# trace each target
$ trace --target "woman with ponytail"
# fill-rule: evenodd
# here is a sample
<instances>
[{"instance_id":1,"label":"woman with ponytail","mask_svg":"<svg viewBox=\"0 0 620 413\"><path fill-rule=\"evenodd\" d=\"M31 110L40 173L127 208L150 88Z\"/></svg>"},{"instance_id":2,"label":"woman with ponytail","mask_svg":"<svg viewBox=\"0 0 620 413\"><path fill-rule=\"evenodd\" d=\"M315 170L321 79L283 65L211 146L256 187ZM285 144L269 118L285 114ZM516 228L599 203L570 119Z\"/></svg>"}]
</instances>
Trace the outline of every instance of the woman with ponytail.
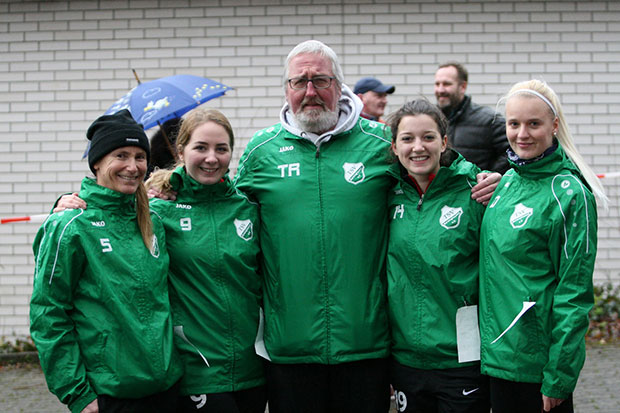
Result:
<instances>
[{"instance_id":1,"label":"woman with ponytail","mask_svg":"<svg viewBox=\"0 0 620 413\"><path fill-rule=\"evenodd\" d=\"M52 214L39 230L33 246L36 262L33 293L30 306L31 331L50 390L73 412L92 413L114 411L149 412L176 412L177 384L182 374L182 365L173 344L167 277L169 259L165 244L164 228L157 217L150 214L148 200L143 182L150 153L148 140L141 126L135 122L126 109L115 114L100 117L88 128L87 137L91 142L88 161L95 178L84 178L79 195L88 205L88 209L74 209Z\"/></svg>"},{"instance_id":2,"label":"woman with ponytail","mask_svg":"<svg viewBox=\"0 0 620 413\"><path fill-rule=\"evenodd\" d=\"M506 133L510 146L508 158L512 168L503 177L493 195L483 219L480 243L480 303L481 371L490 376L491 405L494 413L519 412L573 412L572 395L585 359L585 336L588 326L588 313L593 304L592 276L596 253L597 237L597 214L595 196L605 207L607 200L602 185L577 151L567 125L558 97L546 83L535 80L515 84L506 96Z\"/></svg>"}]
</instances>

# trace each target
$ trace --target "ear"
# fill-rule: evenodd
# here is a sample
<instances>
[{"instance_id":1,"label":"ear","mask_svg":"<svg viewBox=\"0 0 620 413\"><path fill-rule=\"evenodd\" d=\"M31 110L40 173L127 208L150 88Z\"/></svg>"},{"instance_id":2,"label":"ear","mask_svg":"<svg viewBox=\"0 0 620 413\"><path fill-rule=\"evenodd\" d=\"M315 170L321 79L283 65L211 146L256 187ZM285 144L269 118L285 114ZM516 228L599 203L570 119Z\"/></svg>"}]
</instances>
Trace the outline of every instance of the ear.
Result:
<instances>
[{"instance_id":1,"label":"ear","mask_svg":"<svg viewBox=\"0 0 620 413\"><path fill-rule=\"evenodd\" d=\"M467 86L467 81L465 81L460 84L460 88L462 89L462 93L464 94L466 90Z\"/></svg>"},{"instance_id":2,"label":"ear","mask_svg":"<svg viewBox=\"0 0 620 413\"><path fill-rule=\"evenodd\" d=\"M559 127L559 121L558 117L555 117L553 123L553 134L556 135L558 131Z\"/></svg>"},{"instance_id":3,"label":"ear","mask_svg":"<svg viewBox=\"0 0 620 413\"><path fill-rule=\"evenodd\" d=\"M444 153L446 151L447 147L447 135L444 135L442 139L442 147L441 152Z\"/></svg>"},{"instance_id":4,"label":"ear","mask_svg":"<svg viewBox=\"0 0 620 413\"><path fill-rule=\"evenodd\" d=\"M395 141L392 141L391 146L391 150L393 154L397 156L396 149L396 145Z\"/></svg>"}]
</instances>

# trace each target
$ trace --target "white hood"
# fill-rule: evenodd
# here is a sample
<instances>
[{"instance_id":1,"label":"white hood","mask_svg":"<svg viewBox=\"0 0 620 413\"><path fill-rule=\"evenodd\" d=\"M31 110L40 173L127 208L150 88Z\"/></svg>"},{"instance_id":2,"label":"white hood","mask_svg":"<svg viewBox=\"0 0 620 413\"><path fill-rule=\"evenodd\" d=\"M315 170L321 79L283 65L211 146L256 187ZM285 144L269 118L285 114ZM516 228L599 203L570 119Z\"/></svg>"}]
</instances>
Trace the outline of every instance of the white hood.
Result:
<instances>
[{"instance_id":1,"label":"white hood","mask_svg":"<svg viewBox=\"0 0 620 413\"><path fill-rule=\"evenodd\" d=\"M288 102L285 103L280 113L280 122L286 130L295 135L312 141L318 147L322 143L330 140L332 136L349 130L353 128L357 122L363 107L363 103L359 97L355 95L347 85L342 84L341 95L338 103L339 113L339 117L338 122L334 129L319 135L309 132L303 131L297 123L292 115Z\"/></svg>"}]
</instances>

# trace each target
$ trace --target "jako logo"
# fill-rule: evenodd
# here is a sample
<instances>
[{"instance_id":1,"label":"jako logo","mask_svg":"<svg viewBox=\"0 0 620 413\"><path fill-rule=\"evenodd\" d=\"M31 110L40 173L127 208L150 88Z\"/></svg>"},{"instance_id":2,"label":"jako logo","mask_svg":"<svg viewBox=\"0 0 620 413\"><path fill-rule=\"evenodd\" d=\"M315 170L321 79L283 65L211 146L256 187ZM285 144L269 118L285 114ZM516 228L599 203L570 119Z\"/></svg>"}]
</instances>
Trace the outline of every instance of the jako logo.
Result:
<instances>
[{"instance_id":1,"label":"jako logo","mask_svg":"<svg viewBox=\"0 0 620 413\"><path fill-rule=\"evenodd\" d=\"M528 207L521 203L520 203L515 206L515 209L510 218L510 223L513 228L520 228L526 225L526 224L529 219L533 214L533 208Z\"/></svg>"},{"instance_id":2,"label":"jako logo","mask_svg":"<svg viewBox=\"0 0 620 413\"><path fill-rule=\"evenodd\" d=\"M283 146L285 147L280 147L279 152L285 152L294 150L294 146Z\"/></svg>"},{"instance_id":3,"label":"jako logo","mask_svg":"<svg viewBox=\"0 0 620 413\"><path fill-rule=\"evenodd\" d=\"M95 221L91 222L92 225L96 227L105 227L105 221Z\"/></svg>"},{"instance_id":4,"label":"jako logo","mask_svg":"<svg viewBox=\"0 0 620 413\"><path fill-rule=\"evenodd\" d=\"M176 208L187 209L187 210L192 209L192 206L191 205L183 204L176 204Z\"/></svg>"}]
</instances>

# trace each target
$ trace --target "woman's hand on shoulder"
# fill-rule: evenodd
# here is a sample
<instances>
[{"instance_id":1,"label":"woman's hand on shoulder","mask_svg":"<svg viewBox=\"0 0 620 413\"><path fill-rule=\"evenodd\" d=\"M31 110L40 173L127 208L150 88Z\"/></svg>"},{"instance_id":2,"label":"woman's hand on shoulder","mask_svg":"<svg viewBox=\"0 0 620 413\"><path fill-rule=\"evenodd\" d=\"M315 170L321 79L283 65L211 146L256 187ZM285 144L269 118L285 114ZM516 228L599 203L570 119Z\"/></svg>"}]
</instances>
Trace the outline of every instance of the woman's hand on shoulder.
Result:
<instances>
[{"instance_id":1,"label":"woman's hand on shoulder","mask_svg":"<svg viewBox=\"0 0 620 413\"><path fill-rule=\"evenodd\" d=\"M86 209L87 205L85 201L78 197L78 193L73 193L71 194L63 195L58 201L56 205L53 210L54 213L60 212L66 209Z\"/></svg>"},{"instance_id":2,"label":"woman's hand on shoulder","mask_svg":"<svg viewBox=\"0 0 620 413\"><path fill-rule=\"evenodd\" d=\"M98 413L99 411L97 399L95 399L84 408L81 412L82 413Z\"/></svg>"},{"instance_id":3,"label":"woman's hand on shoulder","mask_svg":"<svg viewBox=\"0 0 620 413\"><path fill-rule=\"evenodd\" d=\"M502 177L502 175L496 172L488 173L490 172L482 172L477 175L477 183L472 189L472 193L471 197L478 202L486 206L492 197L493 193Z\"/></svg>"}]
</instances>

